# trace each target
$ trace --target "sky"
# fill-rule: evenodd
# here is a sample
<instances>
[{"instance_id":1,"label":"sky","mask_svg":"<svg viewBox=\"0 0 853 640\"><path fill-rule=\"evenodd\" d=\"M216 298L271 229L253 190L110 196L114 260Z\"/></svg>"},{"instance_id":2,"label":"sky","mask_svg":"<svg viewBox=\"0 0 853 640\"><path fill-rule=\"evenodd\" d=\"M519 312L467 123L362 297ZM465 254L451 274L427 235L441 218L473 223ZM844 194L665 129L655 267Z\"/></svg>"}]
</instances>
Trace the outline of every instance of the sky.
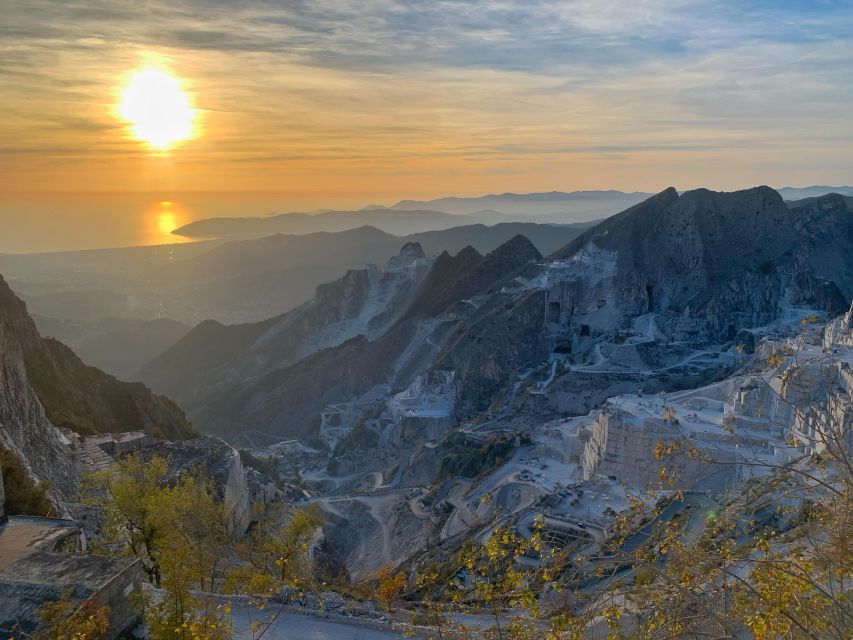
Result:
<instances>
[{"instance_id":1,"label":"sky","mask_svg":"<svg viewBox=\"0 0 853 640\"><path fill-rule=\"evenodd\" d=\"M158 0L6 0L0 29L0 192L24 194L71 191L167 193L197 191L278 192L298 206L390 204L400 199L489 193L612 188L653 192L666 187L732 189L756 185L848 184L853 181L853 1L737 0L470 0L238 0L234 1ZM154 151L138 139L116 113L122 88L133 71L153 64L179 78L197 111L194 136L166 151Z\"/></svg>"}]
</instances>

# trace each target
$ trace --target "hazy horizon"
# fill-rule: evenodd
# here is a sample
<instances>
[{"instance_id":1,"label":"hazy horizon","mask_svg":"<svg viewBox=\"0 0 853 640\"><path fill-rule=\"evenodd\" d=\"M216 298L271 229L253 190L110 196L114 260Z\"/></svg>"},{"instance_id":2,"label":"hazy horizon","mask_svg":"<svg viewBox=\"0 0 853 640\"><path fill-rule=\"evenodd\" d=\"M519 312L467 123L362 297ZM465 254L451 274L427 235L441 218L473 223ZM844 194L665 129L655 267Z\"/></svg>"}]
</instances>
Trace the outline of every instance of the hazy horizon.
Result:
<instances>
[{"instance_id":1,"label":"hazy horizon","mask_svg":"<svg viewBox=\"0 0 853 640\"><path fill-rule=\"evenodd\" d=\"M323 194L294 194L286 192L218 191L46 191L38 193L8 192L0 199L0 253L33 253L126 247L188 242L194 240L173 234L174 229L197 220L222 217L258 217L292 212L313 213L328 210L358 210L373 206L391 206L403 200L429 200L447 197L474 198L502 193L526 194L512 189L496 194L474 193L424 194L383 201L371 200L356 196L331 197ZM643 190L593 189L588 191L621 191L627 193L655 193L666 187ZM582 191L586 189L552 189L535 193ZM593 220L602 216L592 213L583 219ZM460 214L459 225L466 224L464 216ZM725 189L734 191L756 185ZM802 188L813 185L800 185L792 188Z\"/></svg>"}]
</instances>

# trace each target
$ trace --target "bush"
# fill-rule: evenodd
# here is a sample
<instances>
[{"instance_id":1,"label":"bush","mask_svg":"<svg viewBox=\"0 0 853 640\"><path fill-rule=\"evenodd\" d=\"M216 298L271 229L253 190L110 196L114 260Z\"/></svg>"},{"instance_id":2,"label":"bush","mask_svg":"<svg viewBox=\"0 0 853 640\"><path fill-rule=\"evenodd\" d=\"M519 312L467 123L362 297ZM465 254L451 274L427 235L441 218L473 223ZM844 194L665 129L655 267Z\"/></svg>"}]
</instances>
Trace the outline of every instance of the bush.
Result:
<instances>
[{"instance_id":1,"label":"bush","mask_svg":"<svg viewBox=\"0 0 853 640\"><path fill-rule=\"evenodd\" d=\"M14 453L8 450L0 448L0 461L5 492L5 510L7 515L23 515L44 516L48 514L53 507L47 497L48 486L44 483L35 484Z\"/></svg>"},{"instance_id":2,"label":"bush","mask_svg":"<svg viewBox=\"0 0 853 640\"><path fill-rule=\"evenodd\" d=\"M277 468L277 462L275 458L269 458L256 456L245 450L240 450L239 454L243 465L252 468L266 476L278 485L280 480Z\"/></svg>"}]
</instances>

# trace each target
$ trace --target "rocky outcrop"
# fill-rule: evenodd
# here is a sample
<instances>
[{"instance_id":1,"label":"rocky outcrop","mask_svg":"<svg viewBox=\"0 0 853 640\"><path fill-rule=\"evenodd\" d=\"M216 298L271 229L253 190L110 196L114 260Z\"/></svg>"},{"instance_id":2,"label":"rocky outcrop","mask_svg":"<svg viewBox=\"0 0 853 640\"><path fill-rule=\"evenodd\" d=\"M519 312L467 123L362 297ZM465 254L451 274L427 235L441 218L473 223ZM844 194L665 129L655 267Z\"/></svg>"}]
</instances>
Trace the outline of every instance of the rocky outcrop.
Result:
<instances>
[{"instance_id":1,"label":"rocky outcrop","mask_svg":"<svg viewBox=\"0 0 853 640\"><path fill-rule=\"evenodd\" d=\"M256 471L245 469L238 452L232 447L218 438L204 437L195 439L174 442L162 441L140 451L141 455L147 459L157 456L167 461L169 472L169 480L174 481L187 474L198 474L203 478L211 480L229 518L229 527L232 534L238 537L245 534L252 522L258 521L271 503L280 498L280 494L271 481Z\"/></svg>"},{"instance_id":2,"label":"rocky outcrop","mask_svg":"<svg viewBox=\"0 0 853 640\"><path fill-rule=\"evenodd\" d=\"M413 265L417 260L424 259L426 256L419 242L409 242L404 244L398 255L391 258L388 263L389 269L397 269Z\"/></svg>"},{"instance_id":3,"label":"rocky outcrop","mask_svg":"<svg viewBox=\"0 0 853 640\"><path fill-rule=\"evenodd\" d=\"M74 494L78 480L75 464L65 438L49 421L42 405L29 383L23 352L9 315L3 313L0 317L0 445L13 452L35 481L49 483L51 500L64 512L63 506Z\"/></svg>"},{"instance_id":4,"label":"rocky outcrop","mask_svg":"<svg viewBox=\"0 0 853 640\"><path fill-rule=\"evenodd\" d=\"M511 239L483 257L472 247L467 247L451 258L446 252L439 256L418 298L413 305L410 313L414 314L435 316L447 310L453 305L471 297L491 293L497 290L506 280L532 262L543 258L535 246L526 237L518 235Z\"/></svg>"}]
</instances>

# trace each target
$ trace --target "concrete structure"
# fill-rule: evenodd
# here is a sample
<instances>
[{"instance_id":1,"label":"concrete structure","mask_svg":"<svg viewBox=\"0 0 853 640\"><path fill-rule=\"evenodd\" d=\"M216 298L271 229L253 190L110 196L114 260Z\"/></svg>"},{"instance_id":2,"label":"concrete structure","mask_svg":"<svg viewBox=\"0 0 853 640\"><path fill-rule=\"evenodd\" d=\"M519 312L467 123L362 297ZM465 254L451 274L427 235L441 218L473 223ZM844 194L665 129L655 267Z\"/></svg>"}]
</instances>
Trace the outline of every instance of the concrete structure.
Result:
<instances>
[{"instance_id":1,"label":"concrete structure","mask_svg":"<svg viewBox=\"0 0 853 640\"><path fill-rule=\"evenodd\" d=\"M141 431L131 431L118 433L102 434L84 437L82 440L87 443L91 443L97 446L110 456L115 457L123 456L138 451L143 448L154 444L157 440L149 435Z\"/></svg>"},{"instance_id":2,"label":"concrete structure","mask_svg":"<svg viewBox=\"0 0 853 640\"><path fill-rule=\"evenodd\" d=\"M79 473L83 474L105 470L113 464L116 458L133 453L156 443L156 439L146 433L139 431L100 434L87 436L83 436L73 431L64 429L63 433L67 438Z\"/></svg>"},{"instance_id":3,"label":"concrete structure","mask_svg":"<svg viewBox=\"0 0 853 640\"><path fill-rule=\"evenodd\" d=\"M67 594L74 601L80 603L89 600L109 607L109 639L119 638L131 631L140 621L140 604L132 596L141 591L142 573L138 559L126 558L112 558L89 555L73 555L32 549L20 559L0 570L0 638L32 632L39 627L39 610L48 602L60 599Z\"/></svg>"},{"instance_id":4,"label":"concrete structure","mask_svg":"<svg viewBox=\"0 0 853 640\"><path fill-rule=\"evenodd\" d=\"M76 521L20 516L6 517L2 478L0 474L0 638L25 637L40 627L39 611L47 603L68 595L75 603L91 600L109 607L109 639L117 638L129 632L140 621L140 603L132 595L141 591L142 572L138 560L129 558L112 558L81 554L86 550L86 539L80 526Z\"/></svg>"}]
</instances>

